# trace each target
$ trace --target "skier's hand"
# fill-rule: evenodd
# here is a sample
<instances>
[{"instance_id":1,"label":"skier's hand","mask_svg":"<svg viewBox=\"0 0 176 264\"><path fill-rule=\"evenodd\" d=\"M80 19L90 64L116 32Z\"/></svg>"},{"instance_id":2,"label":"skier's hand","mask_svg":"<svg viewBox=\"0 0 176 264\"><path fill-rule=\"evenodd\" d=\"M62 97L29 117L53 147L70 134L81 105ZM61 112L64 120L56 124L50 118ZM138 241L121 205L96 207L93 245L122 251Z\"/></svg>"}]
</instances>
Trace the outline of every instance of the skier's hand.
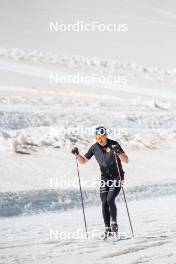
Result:
<instances>
[{"instance_id":1,"label":"skier's hand","mask_svg":"<svg viewBox=\"0 0 176 264\"><path fill-rule=\"evenodd\" d=\"M112 145L111 148L117 155L123 154L122 153L121 151L117 145Z\"/></svg>"},{"instance_id":2,"label":"skier's hand","mask_svg":"<svg viewBox=\"0 0 176 264\"><path fill-rule=\"evenodd\" d=\"M79 153L79 151L77 147L76 147L72 149L71 153L77 156Z\"/></svg>"}]
</instances>

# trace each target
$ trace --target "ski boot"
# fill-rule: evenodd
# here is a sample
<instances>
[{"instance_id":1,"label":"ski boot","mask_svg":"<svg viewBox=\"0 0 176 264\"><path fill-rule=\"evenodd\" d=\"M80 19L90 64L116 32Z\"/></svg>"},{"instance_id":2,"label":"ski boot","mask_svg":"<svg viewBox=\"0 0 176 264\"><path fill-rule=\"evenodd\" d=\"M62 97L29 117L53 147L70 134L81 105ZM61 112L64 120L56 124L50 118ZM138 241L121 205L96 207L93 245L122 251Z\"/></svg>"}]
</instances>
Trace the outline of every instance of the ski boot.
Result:
<instances>
[{"instance_id":1,"label":"ski boot","mask_svg":"<svg viewBox=\"0 0 176 264\"><path fill-rule=\"evenodd\" d=\"M118 231L118 226L116 222L113 222L111 225L111 236L116 239L118 239L119 236Z\"/></svg>"},{"instance_id":2,"label":"ski boot","mask_svg":"<svg viewBox=\"0 0 176 264\"><path fill-rule=\"evenodd\" d=\"M111 236L111 227L106 227L105 230L104 237L103 235L103 240L104 240Z\"/></svg>"}]
</instances>

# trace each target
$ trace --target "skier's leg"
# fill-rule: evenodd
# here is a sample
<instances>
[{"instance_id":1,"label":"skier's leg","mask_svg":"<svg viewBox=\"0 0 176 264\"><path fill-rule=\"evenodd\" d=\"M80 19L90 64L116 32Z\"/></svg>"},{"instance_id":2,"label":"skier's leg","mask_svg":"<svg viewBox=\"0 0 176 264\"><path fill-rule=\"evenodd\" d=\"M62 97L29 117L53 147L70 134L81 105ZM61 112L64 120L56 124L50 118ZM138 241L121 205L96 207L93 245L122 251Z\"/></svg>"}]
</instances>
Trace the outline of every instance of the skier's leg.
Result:
<instances>
[{"instance_id":1,"label":"skier's leg","mask_svg":"<svg viewBox=\"0 0 176 264\"><path fill-rule=\"evenodd\" d=\"M107 195L107 201L109 208L111 219L113 223L116 223L117 221L117 208L115 203L115 199L119 193L121 189L121 187L110 187L109 191Z\"/></svg>"},{"instance_id":2,"label":"skier's leg","mask_svg":"<svg viewBox=\"0 0 176 264\"><path fill-rule=\"evenodd\" d=\"M107 186L103 187L100 187L100 196L102 204L102 212L104 221L105 227L108 227L106 228L110 227L110 217L109 206L107 202L107 198L108 192Z\"/></svg>"}]
</instances>

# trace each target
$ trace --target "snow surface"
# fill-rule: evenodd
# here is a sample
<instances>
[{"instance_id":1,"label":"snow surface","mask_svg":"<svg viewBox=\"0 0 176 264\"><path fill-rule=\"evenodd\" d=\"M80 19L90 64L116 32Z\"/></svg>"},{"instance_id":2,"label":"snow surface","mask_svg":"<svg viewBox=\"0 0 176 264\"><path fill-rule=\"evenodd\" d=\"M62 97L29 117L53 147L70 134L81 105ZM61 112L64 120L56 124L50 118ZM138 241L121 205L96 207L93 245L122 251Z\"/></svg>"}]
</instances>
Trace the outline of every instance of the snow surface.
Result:
<instances>
[{"instance_id":1,"label":"snow surface","mask_svg":"<svg viewBox=\"0 0 176 264\"><path fill-rule=\"evenodd\" d=\"M175 223L176 211L170 208L174 209L175 203L175 195L168 197L163 197L141 201L129 202L129 206L134 226L135 238L128 240L120 241L115 244L112 242L100 241L99 238L103 231L100 207L96 207L86 208L87 223L90 236L88 240L84 238L85 234L83 227L82 210L76 210L66 211L62 213L48 213L30 216L26 216L15 218L9 218L1 219L0 231L1 233L1 243L0 241L1 254L0 263L69 263L77 263L81 261L86 264L89 263L117 263L117 261L133 264L142 263L175 263L175 254L176 238ZM124 204L118 202L118 213L121 232L130 236L130 232L129 225L125 209ZM59 234L64 231L66 232L66 237L60 237ZM79 236L83 237L81 240Z\"/></svg>"}]
</instances>

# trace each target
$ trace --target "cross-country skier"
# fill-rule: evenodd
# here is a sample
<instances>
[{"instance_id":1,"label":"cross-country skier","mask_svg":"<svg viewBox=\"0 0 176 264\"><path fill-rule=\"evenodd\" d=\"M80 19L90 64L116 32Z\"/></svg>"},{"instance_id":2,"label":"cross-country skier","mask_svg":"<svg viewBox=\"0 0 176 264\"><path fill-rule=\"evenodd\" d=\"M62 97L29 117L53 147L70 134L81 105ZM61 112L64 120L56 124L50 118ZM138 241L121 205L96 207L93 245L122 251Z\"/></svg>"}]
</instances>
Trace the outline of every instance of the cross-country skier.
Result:
<instances>
[{"instance_id":1,"label":"cross-country skier","mask_svg":"<svg viewBox=\"0 0 176 264\"><path fill-rule=\"evenodd\" d=\"M78 148L76 147L72 149L72 153L77 156L78 161L82 164L84 164L90 160L93 155L94 155L100 167L101 174L100 196L102 203L102 211L105 227L105 239L113 233L118 234L117 214L117 210L115 202L115 199L119 193L121 189L121 183L124 179L124 170L123 172L121 161L127 163L128 163L128 157L123 150L117 141L112 140L107 137L107 131L102 125L101 127L97 127L95 131L96 141L90 148L87 153L83 156L80 154ZM114 153L115 151L117 159L115 159ZM119 163L117 167L116 161Z\"/></svg>"}]
</instances>

